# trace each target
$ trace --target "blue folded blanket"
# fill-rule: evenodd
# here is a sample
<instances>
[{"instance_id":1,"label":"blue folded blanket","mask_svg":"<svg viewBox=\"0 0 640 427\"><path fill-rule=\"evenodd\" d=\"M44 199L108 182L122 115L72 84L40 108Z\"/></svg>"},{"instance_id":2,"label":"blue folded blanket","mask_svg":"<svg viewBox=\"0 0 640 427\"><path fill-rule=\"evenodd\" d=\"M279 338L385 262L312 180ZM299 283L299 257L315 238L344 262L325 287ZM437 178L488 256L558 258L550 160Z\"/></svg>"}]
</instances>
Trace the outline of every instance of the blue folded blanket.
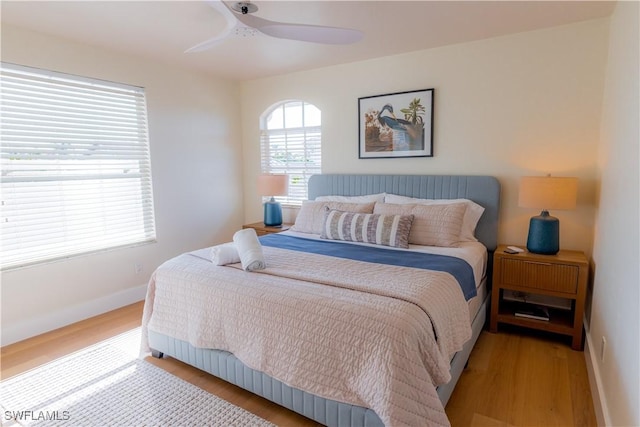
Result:
<instances>
[{"instance_id":1,"label":"blue folded blanket","mask_svg":"<svg viewBox=\"0 0 640 427\"><path fill-rule=\"evenodd\" d=\"M464 260L450 256L408 251L401 251L379 247L355 245L323 240L307 239L280 234L270 234L259 238L261 245L267 246L356 260L375 263L448 272L454 276L460 285L466 300L476 297L477 293L472 267Z\"/></svg>"}]
</instances>

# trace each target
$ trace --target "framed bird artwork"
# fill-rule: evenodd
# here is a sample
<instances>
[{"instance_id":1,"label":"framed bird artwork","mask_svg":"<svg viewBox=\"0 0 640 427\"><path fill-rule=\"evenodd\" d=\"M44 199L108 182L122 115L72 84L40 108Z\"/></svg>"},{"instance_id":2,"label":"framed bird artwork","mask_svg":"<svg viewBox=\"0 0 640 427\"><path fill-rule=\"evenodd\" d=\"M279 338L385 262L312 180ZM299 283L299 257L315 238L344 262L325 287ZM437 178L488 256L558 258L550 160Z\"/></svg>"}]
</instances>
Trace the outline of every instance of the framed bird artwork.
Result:
<instances>
[{"instance_id":1,"label":"framed bird artwork","mask_svg":"<svg viewBox=\"0 0 640 427\"><path fill-rule=\"evenodd\" d=\"M363 97L358 99L359 128L359 159L376 158L433 157L433 119L434 89L418 90Z\"/></svg>"}]
</instances>

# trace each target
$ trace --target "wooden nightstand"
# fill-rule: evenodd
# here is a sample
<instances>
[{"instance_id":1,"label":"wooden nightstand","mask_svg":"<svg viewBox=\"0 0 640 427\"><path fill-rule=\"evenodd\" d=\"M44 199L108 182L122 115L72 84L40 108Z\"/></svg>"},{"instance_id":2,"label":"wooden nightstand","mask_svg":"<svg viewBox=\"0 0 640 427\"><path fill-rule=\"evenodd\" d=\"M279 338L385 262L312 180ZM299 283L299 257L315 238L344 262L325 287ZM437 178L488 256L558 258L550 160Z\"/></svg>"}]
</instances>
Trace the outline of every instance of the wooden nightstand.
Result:
<instances>
[{"instance_id":1,"label":"wooden nightstand","mask_svg":"<svg viewBox=\"0 0 640 427\"><path fill-rule=\"evenodd\" d=\"M493 284L491 305L490 332L497 332L498 323L505 323L572 336L572 349L581 351L583 343L583 319L588 273L588 261L583 252L562 250L557 255L538 255L526 251L518 254L508 254L504 252L506 245L500 245L494 253ZM549 320L539 320L515 316L517 303L503 299L505 289L531 294L544 295L563 298L571 302L569 309L565 310L549 307Z\"/></svg>"},{"instance_id":2,"label":"wooden nightstand","mask_svg":"<svg viewBox=\"0 0 640 427\"><path fill-rule=\"evenodd\" d=\"M251 228L255 229L258 236L261 236L269 234L276 233L288 230L293 224L285 223L278 227L271 226L267 226L262 222L256 222L258 223L247 224L243 225L242 229Z\"/></svg>"}]
</instances>

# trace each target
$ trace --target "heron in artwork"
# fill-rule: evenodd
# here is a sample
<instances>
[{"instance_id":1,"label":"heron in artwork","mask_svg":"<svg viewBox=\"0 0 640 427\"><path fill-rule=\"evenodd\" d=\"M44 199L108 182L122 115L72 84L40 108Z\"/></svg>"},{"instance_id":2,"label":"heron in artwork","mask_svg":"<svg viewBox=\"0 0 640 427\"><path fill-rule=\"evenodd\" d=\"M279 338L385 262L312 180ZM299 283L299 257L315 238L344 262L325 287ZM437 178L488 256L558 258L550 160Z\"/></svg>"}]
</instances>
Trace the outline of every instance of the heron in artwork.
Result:
<instances>
[{"instance_id":1,"label":"heron in artwork","mask_svg":"<svg viewBox=\"0 0 640 427\"><path fill-rule=\"evenodd\" d=\"M408 125L412 124L405 120L397 118L394 113L393 108L391 104L385 104L378 114L377 118L379 122L382 126L386 126L395 131L408 132ZM387 115L383 115L385 111L388 111L391 116Z\"/></svg>"},{"instance_id":2,"label":"heron in artwork","mask_svg":"<svg viewBox=\"0 0 640 427\"><path fill-rule=\"evenodd\" d=\"M407 120L397 118L393 112L393 108L391 104L385 104L378 114L377 118L379 122L383 127L387 127L392 130L394 144L396 144L400 147L412 147L409 149L422 149L423 143L422 135L423 133L423 123L413 123ZM383 113L388 112L390 115Z\"/></svg>"}]
</instances>

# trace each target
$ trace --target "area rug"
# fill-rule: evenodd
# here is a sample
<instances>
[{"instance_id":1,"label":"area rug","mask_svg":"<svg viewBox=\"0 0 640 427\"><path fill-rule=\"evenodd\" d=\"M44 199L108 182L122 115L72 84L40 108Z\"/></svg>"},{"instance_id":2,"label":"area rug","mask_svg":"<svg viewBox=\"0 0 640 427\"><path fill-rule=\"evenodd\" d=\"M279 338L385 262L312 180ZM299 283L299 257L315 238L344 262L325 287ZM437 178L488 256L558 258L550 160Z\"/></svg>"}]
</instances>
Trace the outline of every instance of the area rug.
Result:
<instances>
[{"instance_id":1,"label":"area rug","mask_svg":"<svg viewBox=\"0 0 640 427\"><path fill-rule=\"evenodd\" d=\"M99 344L6 380L0 383L0 406L2 410L2 426L212 426L275 426L262 418L217 397L137 357L136 348L139 341L139 330L132 334Z\"/></svg>"}]
</instances>

